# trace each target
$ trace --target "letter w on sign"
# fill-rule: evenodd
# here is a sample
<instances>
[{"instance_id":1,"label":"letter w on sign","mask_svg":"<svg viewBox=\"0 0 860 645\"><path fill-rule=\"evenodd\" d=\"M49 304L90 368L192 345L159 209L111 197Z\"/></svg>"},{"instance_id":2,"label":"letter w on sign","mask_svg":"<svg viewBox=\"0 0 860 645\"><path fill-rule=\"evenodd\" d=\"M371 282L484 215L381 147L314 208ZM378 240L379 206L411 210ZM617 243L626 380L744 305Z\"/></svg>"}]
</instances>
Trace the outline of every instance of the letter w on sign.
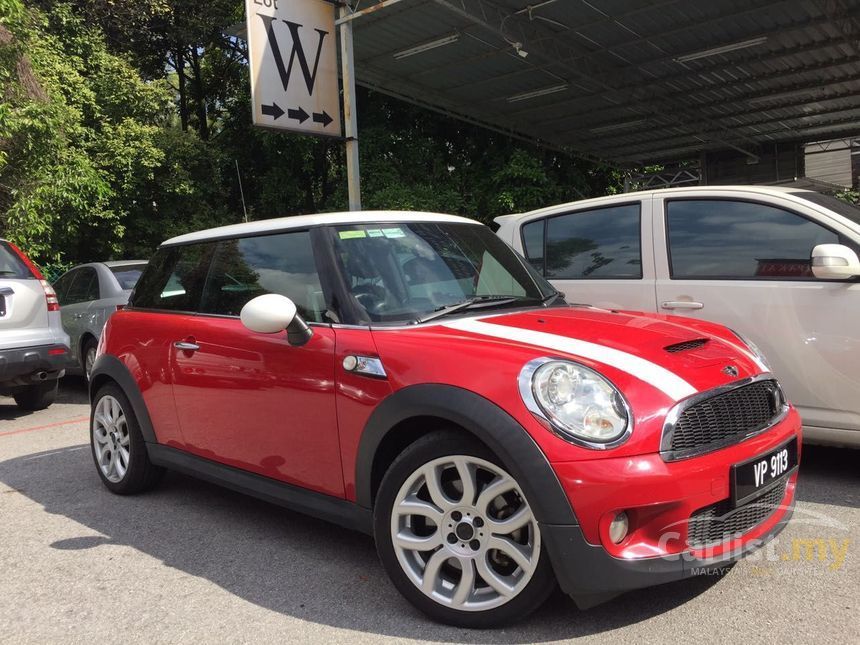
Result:
<instances>
[{"instance_id":1,"label":"letter w on sign","mask_svg":"<svg viewBox=\"0 0 860 645\"><path fill-rule=\"evenodd\" d=\"M341 136L340 103L338 84L334 4L323 0L246 0L247 30L253 104L253 123L259 126L332 136Z\"/></svg>"},{"instance_id":2,"label":"letter w on sign","mask_svg":"<svg viewBox=\"0 0 860 645\"><path fill-rule=\"evenodd\" d=\"M292 72L295 60L298 60L307 89L309 95L313 95L313 91L323 46L323 42L328 33L320 29L313 30L319 35L313 67L313 71L309 67L306 54L302 44L299 31L304 25L284 20L292 37L292 47L288 64L285 69L282 53L272 25L274 17L258 14L265 24L269 43L274 57L276 66L281 79L284 91L288 91L289 82L292 76Z\"/></svg>"}]
</instances>

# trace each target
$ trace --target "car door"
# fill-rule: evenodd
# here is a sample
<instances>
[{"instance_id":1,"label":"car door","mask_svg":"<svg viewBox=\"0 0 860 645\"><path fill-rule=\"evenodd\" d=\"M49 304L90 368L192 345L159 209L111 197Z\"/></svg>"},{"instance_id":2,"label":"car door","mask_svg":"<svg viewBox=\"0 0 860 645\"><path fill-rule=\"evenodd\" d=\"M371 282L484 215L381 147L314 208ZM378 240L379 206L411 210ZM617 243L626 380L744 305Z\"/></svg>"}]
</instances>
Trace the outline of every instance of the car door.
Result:
<instances>
[{"instance_id":1,"label":"car door","mask_svg":"<svg viewBox=\"0 0 860 645\"><path fill-rule=\"evenodd\" d=\"M655 218L655 239L662 241L658 248L657 299L662 312L712 320L723 324L752 340L764 353L791 400L798 406L806 427L860 429L860 371L856 370L860 353L860 336L857 332L857 322L860 318L860 286L857 282L817 280L811 273L810 253L817 244L842 242L857 246L834 221L826 221L810 208L769 195L721 197L702 190L676 198L655 196L655 211L664 215Z\"/></svg>"},{"instance_id":2,"label":"car door","mask_svg":"<svg viewBox=\"0 0 860 645\"><path fill-rule=\"evenodd\" d=\"M568 302L590 304L598 307L653 311L655 306L654 277L650 215L651 199L620 198L605 204L574 207L546 216L525 222L521 227L522 248L527 259L557 288L564 293Z\"/></svg>"},{"instance_id":3,"label":"car door","mask_svg":"<svg viewBox=\"0 0 860 645\"><path fill-rule=\"evenodd\" d=\"M93 303L98 299L99 282L95 268L88 266L82 266L72 270L58 280L58 300L60 304L61 317L63 326L70 338L72 358L80 364L81 336L87 329Z\"/></svg>"},{"instance_id":4,"label":"car door","mask_svg":"<svg viewBox=\"0 0 860 645\"><path fill-rule=\"evenodd\" d=\"M219 241L204 289L199 315L190 321L171 349L173 388L182 434L188 450L206 458L336 496L343 496L335 400L334 367L335 337L331 326L323 323L325 305L308 230ZM300 314L313 326L313 337L303 346L289 345L286 333L262 334L249 331L238 318L243 305L263 293L276 293L292 298Z\"/></svg>"}]
</instances>

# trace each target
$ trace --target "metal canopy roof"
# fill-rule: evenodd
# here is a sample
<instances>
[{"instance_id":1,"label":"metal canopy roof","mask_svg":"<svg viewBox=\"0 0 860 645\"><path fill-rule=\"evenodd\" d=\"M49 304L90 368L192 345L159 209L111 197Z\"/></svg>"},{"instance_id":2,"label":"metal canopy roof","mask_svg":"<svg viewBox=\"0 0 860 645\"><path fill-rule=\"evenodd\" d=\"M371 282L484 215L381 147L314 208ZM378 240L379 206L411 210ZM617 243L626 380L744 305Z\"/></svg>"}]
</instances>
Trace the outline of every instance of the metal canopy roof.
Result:
<instances>
[{"instance_id":1,"label":"metal canopy roof","mask_svg":"<svg viewBox=\"0 0 860 645\"><path fill-rule=\"evenodd\" d=\"M860 121L860 0L547 0L454 0L352 0L356 75L360 84L541 144L615 162L640 163L694 158L703 151L734 148L754 156L758 147L779 141L811 141L858 133Z\"/></svg>"}]
</instances>

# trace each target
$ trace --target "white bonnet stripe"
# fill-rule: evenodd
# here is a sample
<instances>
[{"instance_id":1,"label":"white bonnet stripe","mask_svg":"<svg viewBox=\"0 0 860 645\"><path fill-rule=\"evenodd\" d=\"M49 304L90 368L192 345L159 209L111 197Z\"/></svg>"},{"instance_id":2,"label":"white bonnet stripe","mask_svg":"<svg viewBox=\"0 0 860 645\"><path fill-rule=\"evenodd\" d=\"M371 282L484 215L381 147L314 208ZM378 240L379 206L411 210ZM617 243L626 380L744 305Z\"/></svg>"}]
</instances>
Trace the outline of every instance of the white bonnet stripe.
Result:
<instances>
[{"instance_id":1,"label":"white bonnet stripe","mask_svg":"<svg viewBox=\"0 0 860 645\"><path fill-rule=\"evenodd\" d=\"M475 319L462 319L443 323L449 328L507 340L511 340L555 350L609 365L627 373L659 389L676 401L697 393L696 389L686 381L663 367L629 353L589 342L549 333L490 323Z\"/></svg>"}]
</instances>

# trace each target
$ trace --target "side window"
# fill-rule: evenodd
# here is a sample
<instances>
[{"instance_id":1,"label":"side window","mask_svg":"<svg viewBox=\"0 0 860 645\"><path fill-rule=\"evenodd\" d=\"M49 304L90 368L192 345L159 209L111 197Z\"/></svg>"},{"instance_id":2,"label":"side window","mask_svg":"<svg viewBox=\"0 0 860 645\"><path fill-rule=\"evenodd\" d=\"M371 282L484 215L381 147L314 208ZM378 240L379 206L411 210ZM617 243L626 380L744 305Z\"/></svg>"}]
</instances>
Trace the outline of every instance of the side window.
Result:
<instances>
[{"instance_id":1,"label":"side window","mask_svg":"<svg viewBox=\"0 0 860 645\"><path fill-rule=\"evenodd\" d=\"M295 304L300 315L308 321L322 322L326 306L314 258L309 231L302 231L222 241L218 243L216 254L206 284L201 312L221 315L238 316L243 306L251 299L262 294L275 293L289 297Z\"/></svg>"},{"instance_id":2,"label":"side window","mask_svg":"<svg viewBox=\"0 0 860 645\"><path fill-rule=\"evenodd\" d=\"M546 223L545 219L529 222L522 227L522 238L525 255L534 268L542 274L544 273L544 234Z\"/></svg>"},{"instance_id":3,"label":"side window","mask_svg":"<svg viewBox=\"0 0 860 645\"><path fill-rule=\"evenodd\" d=\"M636 203L571 213L547 219L545 270L546 277L553 279L638 279L642 278L640 204Z\"/></svg>"},{"instance_id":4,"label":"side window","mask_svg":"<svg viewBox=\"0 0 860 645\"><path fill-rule=\"evenodd\" d=\"M795 280L813 279L810 257L814 245L839 242L837 234L803 217L776 207L755 202L720 200L675 200L667 202L667 223L671 274L673 279L772 279L777 278Z\"/></svg>"},{"instance_id":5,"label":"side window","mask_svg":"<svg viewBox=\"0 0 860 645\"><path fill-rule=\"evenodd\" d=\"M67 297L68 291L75 277L78 273L77 269L64 273L54 284L53 287L57 293L58 301L61 306L68 304Z\"/></svg>"},{"instance_id":6,"label":"side window","mask_svg":"<svg viewBox=\"0 0 860 645\"><path fill-rule=\"evenodd\" d=\"M96 270L91 267L84 267L74 271L75 275L66 292L65 301L61 303L67 305L76 304L98 299L98 282Z\"/></svg>"},{"instance_id":7,"label":"side window","mask_svg":"<svg viewBox=\"0 0 860 645\"><path fill-rule=\"evenodd\" d=\"M131 301L134 308L189 312L196 312L199 306L215 243L204 244L162 248L156 252L137 284Z\"/></svg>"}]
</instances>

